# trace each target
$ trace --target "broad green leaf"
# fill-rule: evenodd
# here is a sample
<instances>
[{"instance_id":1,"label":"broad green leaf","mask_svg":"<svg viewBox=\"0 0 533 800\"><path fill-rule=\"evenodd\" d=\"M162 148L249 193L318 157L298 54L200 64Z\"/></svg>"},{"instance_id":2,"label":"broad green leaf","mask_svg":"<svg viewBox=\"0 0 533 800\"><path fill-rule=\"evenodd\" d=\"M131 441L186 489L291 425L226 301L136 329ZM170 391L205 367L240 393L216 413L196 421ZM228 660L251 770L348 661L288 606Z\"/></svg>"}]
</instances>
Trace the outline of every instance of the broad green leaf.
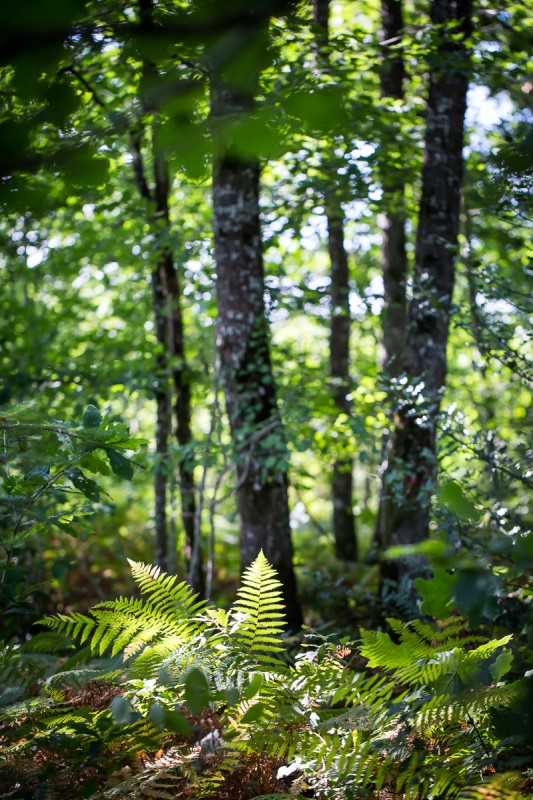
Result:
<instances>
[{"instance_id":1,"label":"broad green leaf","mask_svg":"<svg viewBox=\"0 0 533 800\"><path fill-rule=\"evenodd\" d=\"M208 704L210 697L210 691L208 682L204 672L200 669L194 667L187 675L185 682L185 699L189 708L193 714L200 713Z\"/></svg>"},{"instance_id":2,"label":"broad green leaf","mask_svg":"<svg viewBox=\"0 0 533 800\"><path fill-rule=\"evenodd\" d=\"M82 424L84 428L96 428L100 427L102 420L102 416L98 409L93 405L89 405L85 410L82 417Z\"/></svg>"},{"instance_id":3,"label":"broad green leaf","mask_svg":"<svg viewBox=\"0 0 533 800\"><path fill-rule=\"evenodd\" d=\"M100 498L102 490L94 481L86 477L80 469L76 468L72 468L65 471L65 473L76 489L78 489L84 496L93 501L97 502Z\"/></svg>"},{"instance_id":4,"label":"broad green leaf","mask_svg":"<svg viewBox=\"0 0 533 800\"><path fill-rule=\"evenodd\" d=\"M166 728L167 728L173 732L185 736L190 736L192 732L191 726L181 711L177 707L173 710L165 709L164 723Z\"/></svg>"},{"instance_id":5,"label":"broad green leaf","mask_svg":"<svg viewBox=\"0 0 533 800\"><path fill-rule=\"evenodd\" d=\"M132 708L129 699L121 695L119 695L113 699L110 708L115 723L119 725L128 725L132 720Z\"/></svg>"},{"instance_id":6,"label":"broad green leaf","mask_svg":"<svg viewBox=\"0 0 533 800\"><path fill-rule=\"evenodd\" d=\"M507 674L511 668L514 656L511 650L505 649L498 656L490 668L490 672L493 679L496 683L500 682L503 676Z\"/></svg>"},{"instance_id":7,"label":"broad green leaf","mask_svg":"<svg viewBox=\"0 0 533 800\"><path fill-rule=\"evenodd\" d=\"M415 579L414 585L422 597L421 612L437 619L444 619L450 616L453 596L453 589L457 578L457 574L452 574L444 569L436 568L433 577L429 579L419 578Z\"/></svg>"},{"instance_id":8,"label":"broad green leaf","mask_svg":"<svg viewBox=\"0 0 533 800\"><path fill-rule=\"evenodd\" d=\"M454 513L461 519L474 522L479 519L480 513L474 504L466 497L460 484L452 480L446 482L439 491L439 501L450 508L450 510Z\"/></svg>"},{"instance_id":9,"label":"broad green leaf","mask_svg":"<svg viewBox=\"0 0 533 800\"><path fill-rule=\"evenodd\" d=\"M120 453L110 448L106 448L106 451L113 473L122 478L130 481L133 477L134 471L132 463Z\"/></svg>"},{"instance_id":10,"label":"broad green leaf","mask_svg":"<svg viewBox=\"0 0 533 800\"><path fill-rule=\"evenodd\" d=\"M162 705L158 703L154 703L150 705L148 713L148 717L150 722L156 730L161 730L164 724L165 720L165 713L166 709Z\"/></svg>"},{"instance_id":11,"label":"broad green leaf","mask_svg":"<svg viewBox=\"0 0 533 800\"><path fill-rule=\"evenodd\" d=\"M259 720L264 714L267 706L263 703L256 703L250 707L243 716L240 723L247 724Z\"/></svg>"},{"instance_id":12,"label":"broad green leaf","mask_svg":"<svg viewBox=\"0 0 533 800\"><path fill-rule=\"evenodd\" d=\"M263 685L264 681L264 676L260 673L255 673L252 677L247 687L243 691L243 697L245 700L249 700L253 698L260 690Z\"/></svg>"}]
</instances>

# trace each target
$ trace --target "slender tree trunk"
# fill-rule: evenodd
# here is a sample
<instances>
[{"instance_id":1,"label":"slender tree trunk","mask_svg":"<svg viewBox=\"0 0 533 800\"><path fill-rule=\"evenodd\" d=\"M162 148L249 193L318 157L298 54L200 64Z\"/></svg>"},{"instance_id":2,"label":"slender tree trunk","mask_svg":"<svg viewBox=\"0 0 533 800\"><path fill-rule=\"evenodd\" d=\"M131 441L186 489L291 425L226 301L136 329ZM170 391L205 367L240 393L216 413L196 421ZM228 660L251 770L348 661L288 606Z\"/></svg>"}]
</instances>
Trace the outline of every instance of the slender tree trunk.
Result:
<instances>
[{"instance_id":1,"label":"slender tree trunk","mask_svg":"<svg viewBox=\"0 0 533 800\"><path fill-rule=\"evenodd\" d=\"M402 372L407 314L405 286L408 266L406 248L404 197L405 190L401 167L387 167L385 154L381 167L383 175L383 245L382 250L384 293L383 325L384 363L385 374L390 378L396 377ZM399 100L404 99L404 59L398 47L403 30L402 0L382 0L381 10L384 56L380 72L381 97ZM392 125L390 132L391 140L399 138L398 125Z\"/></svg>"},{"instance_id":2,"label":"slender tree trunk","mask_svg":"<svg viewBox=\"0 0 533 800\"><path fill-rule=\"evenodd\" d=\"M162 249L160 256L164 271L164 282L166 293L167 348L170 362L170 373L174 390L175 434L179 447L187 452L192 440L191 421L191 399L189 373L185 352L183 319L181 305L181 291L178 272L174 263L172 251L166 244ZM201 553L193 561L192 556L194 548L195 533L196 491L194 476L194 462L190 455L180 458L178 466L182 523L186 541L186 552L189 569L188 579L193 589L202 596L205 589ZM166 160L154 147L154 176L156 213L158 220L163 221L165 230L170 231L169 204L169 188L168 170Z\"/></svg>"},{"instance_id":3,"label":"slender tree trunk","mask_svg":"<svg viewBox=\"0 0 533 800\"><path fill-rule=\"evenodd\" d=\"M171 376L174 398L175 433L178 444L185 452L189 449L192 438L191 427L191 402L189 373L186 360L179 277L170 246L159 241L156 245L157 266L153 274L154 307L156 319L156 334L159 348L158 359L158 370L165 382ZM141 196L146 202L160 240L170 233L169 198L170 184L166 159L157 146L154 131L152 131L153 188L147 181L139 135L131 135L131 146L136 182ZM171 406L167 390L165 390L165 400L156 393L157 413L156 448L159 457L155 475L156 495L156 550L162 552L163 522L164 517L165 564L168 544L166 513L167 477L168 463L168 441L171 431ZM200 549L196 549L198 557L192 560L191 556L194 549L196 504L193 460L189 456L181 458L178 465L182 521L186 542L186 551L189 563L189 581L194 591L204 595L204 581ZM149 31L153 23L153 0L139 0L139 17L142 30ZM157 80L157 67L150 61L144 59L142 69L148 84ZM157 110L150 97L141 97L141 106L148 112L157 116ZM161 506L164 502L164 516ZM159 458L160 452L165 454Z\"/></svg>"},{"instance_id":4,"label":"slender tree trunk","mask_svg":"<svg viewBox=\"0 0 533 800\"><path fill-rule=\"evenodd\" d=\"M165 342L165 312L166 294L164 288L164 275L160 263L152 272L152 286L156 335L158 346L156 361L157 370L154 385L154 391L156 403L156 462L154 474L155 526L155 563L163 570L167 570L168 566L167 490L168 486L168 444L171 426L170 406L167 387L167 362L164 348Z\"/></svg>"},{"instance_id":5,"label":"slender tree trunk","mask_svg":"<svg viewBox=\"0 0 533 800\"><path fill-rule=\"evenodd\" d=\"M351 322L349 302L349 271L347 255L344 244L344 218L341 204L333 192L326 199L328 238L328 247L331 264L331 290L330 371L333 387L333 399L340 412L350 415L352 409L348 396L351 390L350 367L350 334ZM357 561L358 553L355 518L353 512L353 459L347 457L334 463L332 479L333 525L336 555L340 559L347 561Z\"/></svg>"},{"instance_id":6,"label":"slender tree trunk","mask_svg":"<svg viewBox=\"0 0 533 800\"><path fill-rule=\"evenodd\" d=\"M351 415L351 405L348 396L351 389L350 368L350 338L351 320L349 300L349 266L344 241L344 217L335 167L325 162L330 184L325 194L325 207L327 222L328 246L331 268L331 287L330 372L334 402L339 412ZM353 512L353 458L346 457L333 464L332 483L333 527L336 556L345 561L357 561L358 553L355 518ZM330 67L326 49L329 37L329 0L313 0L314 21L317 29L316 51L318 63L325 71Z\"/></svg>"},{"instance_id":7,"label":"slender tree trunk","mask_svg":"<svg viewBox=\"0 0 533 800\"><path fill-rule=\"evenodd\" d=\"M155 562L163 571L168 569L168 527L167 520L168 462L168 446L171 427L171 417L169 395L167 385L168 374L167 351L167 335L166 308L167 304L164 263L158 255L151 277L157 347L156 362L156 373L154 381L154 393L156 404L156 461L154 475ZM130 144L135 180L140 195L150 207L153 202L152 191L148 184L145 173L140 133L136 132L130 134Z\"/></svg>"},{"instance_id":8,"label":"slender tree trunk","mask_svg":"<svg viewBox=\"0 0 533 800\"><path fill-rule=\"evenodd\" d=\"M240 543L242 568L248 567L261 549L277 571L282 584L288 622L291 629L298 629L302 622L294 570L288 501L287 450L277 403L275 382L270 359L268 323L265 315L263 263L259 208L259 166L255 161L245 162L226 151L215 161L213 177L213 211L218 303L217 342L220 357L222 385L224 389L236 460L238 505L240 520ZM215 126L230 114L246 113L252 106L251 99L213 78L212 85L212 116Z\"/></svg>"},{"instance_id":9,"label":"slender tree trunk","mask_svg":"<svg viewBox=\"0 0 533 800\"><path fill-rule=\"evenodd\" d=\"M380 169L383 183L382 215L382 259L384 294L384 305L382 316L383 346L384 350L383 373L387 385L402 373L407 322L406 281L408 269L406 241L404 201L405 189L402 165L391 166L387 159L387 147L383 147ZM404 60L399 46L403 32L402 0L382 0L381 7L383 58L380 71L380 87L382 99L403 100L405 72ZM386 492L381 492L375 535L375 547L379 552L389 537L386 525L390 519L390 514L385 506L390 502ZM394 141L401 148L401 132L396 115L391 115L388 133L388 141ZM388 455L391 443L387 435L382 446L382 461L379 473L385 477Z\"/></svg>"},{"instance_id":10,"label":"slender tree trunk","mask_svg":"<svg viewBox=\"0 0 533 800\"><path fill-rule=\"evenodd\" d=\"M388 496L385 544L409 544L423 541L428 535L431 496L436 475L436 428L441 399L446 377L446 353L458 234L461 196L463 133L468 83L468 55L464 39L471 32L471 0L433 0L430 16L438 39L431 66L421 201L417 235L413 298L409 311L404 361L404 368L409 380L408 390L396 410L394 431L384 489ZM404 591L412 591L412 578L423 569L420 559L400 559L383 563L382 576L404 584Z\"/></svg>"}]
</instances>

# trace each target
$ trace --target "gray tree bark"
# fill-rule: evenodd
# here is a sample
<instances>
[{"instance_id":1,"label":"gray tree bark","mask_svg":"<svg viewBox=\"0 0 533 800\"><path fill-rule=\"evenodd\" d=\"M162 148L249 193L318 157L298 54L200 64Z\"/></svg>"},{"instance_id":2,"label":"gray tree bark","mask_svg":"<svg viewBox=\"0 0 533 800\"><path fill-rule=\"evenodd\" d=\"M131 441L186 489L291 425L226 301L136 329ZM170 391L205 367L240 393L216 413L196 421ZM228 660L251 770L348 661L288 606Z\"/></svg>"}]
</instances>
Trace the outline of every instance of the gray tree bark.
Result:
<instances>
[{"instance_id":1,"label":"gray tree bark","mask_svg":"<svg viewBox=\"0 0 533 800\"><path fill-rule=\"evenodd\" d=\"M386 162L386 148L381 163L383 181L383 241L382 254L384 289L383 334L385 375L390 378L397 377L401 373L403 365L403 353L406 335L407 312L405 286L408 266L406 246L404 200L404 181L401 167L392 167ZM384 54L380 72L380 86L382 98L404 99L404 60L399 46L403 30L402 0L382 0L381 11ZM393 122L388 133L392 140L399 137L398 125Z\"/></svg>"},{"instance_id":2,"label":"gray tree bark","mask_svg":"<svg viewBox=\"0 0 533 800\"><path fill-rule=\"evenodd\" d=\"M241 560L243 570L255 559L261 549L277 571L282 584L288 624L292 630L300 629L302 622L294 570L288 500L287 449L276 397L276 387L270 359L268 323L265 314L263 261L259 206L259 164L255 161L244 161L227 150L215 159L213 174L213 213L218 305L217 342L221 366L221 376L232 435L236 464ZM252 106L252 99L214 77L212 81L212 119L216 127L231 115L247 113Z\"/></svg>"},{"instance_id":3,"label":"gray tree bark","mask_svg":"<svg viewBox=\"0 0 533 800\"><path fill-rule=\"evenodd\" d=\"M383 237L382 258L384 293L384 306L382 314L382 325L384 354L383 363L383 375L387 385L402 373L407 324L406 282L408 269L405 222L405 189L402 165L391 165L387 157L388 142L394 142L402 150L401 133L396 114L387 118L387 140L382 147L380 166L383 189L381 224ZM402 52L398 48L403 32L402 0L382 0L381 7L383 57L380 70L380 89L382 98L400 100L404 98L405 67ZM374 546L380 552L388 536L385 526L389 516L385 507L388 502L387 493L381 494L375 533ZM383 441L380 474L385 476L390 440L387 435Z\"/></svg>"},{"instance_id":4,"label":"gray tree bark","mask_svg":"<svg viewBox=\"0 0 533 800\"><path fill-rule=\"evenodd\" d=\"M468 86L469 60L466 39L471 32L472 0L433 0L430 14L436 36L436 48L431 60L426 124L425 151L414 273L413 299L409 309L404 357L404 370L409 379L408 389L396 409L394 430L383 492L387 495L384 544L408 544L422 542L428 535L431 499L436 473L436 428L446 376L446 354L459 226L463 164L464 119ZM403 585L406 592L412 591L412 579L424 569L419 559L398 559L382 564L382 577Z\"/></svg>"}]
</instances>

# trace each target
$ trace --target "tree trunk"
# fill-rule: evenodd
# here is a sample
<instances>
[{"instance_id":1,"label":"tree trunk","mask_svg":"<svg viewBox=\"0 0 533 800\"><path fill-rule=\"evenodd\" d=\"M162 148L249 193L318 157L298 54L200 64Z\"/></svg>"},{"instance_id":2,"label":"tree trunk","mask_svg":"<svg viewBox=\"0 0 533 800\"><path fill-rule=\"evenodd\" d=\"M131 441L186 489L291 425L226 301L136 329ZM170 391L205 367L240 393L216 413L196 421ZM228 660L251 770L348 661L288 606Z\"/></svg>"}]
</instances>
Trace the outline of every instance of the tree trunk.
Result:
<instances>
[{"instance_id":1,"label":"tree trunk","mask_svg":"<svg viewBox=\"0 0 533 800\"><path fill-rule=\"evenodd\" d=\"M217 343L220 357L222 385L224 389L236 460L238 506L240 519L240 544L242 569L246 568L256 557L261 549L277 571L282 584L288 622L292 631L301 627L302 621L294 572L288 500L287 449L277 403L275 382L270 359L268 323L265 315L263 263L259 208L259 165L255 162L245 162L226 151L215 160L213 176L213 212L218 304ZM231 114L247 113L253 102L227 85L212 79L212 117L215 125Z\"/></svg>"},{"instance_id":2,"label":"tree trunk","mask_svg":"<svg viewBox=\"0 0 533 800\"><path fill-rule=\"evenodd\" d=\"M351 415L351 405L348 396L351 389L350 368L350 338L351 320L349 300L349 267L344 241L344 217L335 167L326 161L324 165L330 184L325 193L325 206L328 236L328 249L331 267L331 287L330 372L334 402L339 412ZM336 556L345 561L357 561L358 553L355 518L353 512L353 458L346 457L334 463L332 478L333 528ZM319 65L326 71L329 66L328 54L324 49L329 40L329 0L313 0L314 21L317 29L316 51Z\"/></svg>"},{"instance_id":3,"label":"tree trunk","mask_svg":"<svg viewBox=\"0 0 533 800\"><path fill-rule=\"evenodd\" d=\"M383 375L387 386L402 373L407 322L406 281L408 269L405 223L405 187L401 164L390 166L387 157L388 148L382 145L383 153L380 163L383 190L381 222L383 236L382 261L384 292L384 305L382 316L383 346L384 350ZM381 7L383 58L380 71L380 87L382 99L403 100L405 71L404 60L399 45L403 32L402 0L382 0ZM386 508L388 501L386 493L381 493L374 543L376 550L380 552L388 538L385 526L390 516ZM387 115L388 124L387 139L394 142L401 148L401 132L396 115ZM389 437L385 436L382 447L380 474L385 477L388 454L391 445Z\"/></svg>"},{"instance_id":4,"label":"tree trunk","mask_svg":"<svg viewBox=\"0 0 533 800\"><path fill-rule=\"evenodd\" d=\"M351 387L349 368L350 360L350 334L351 322L349 302L349 274L348 261L344 243L344 220L341 204L332 192L326 199L328 236L328 247L331 264L331 290L330 373L332 380L334 401L340 412L351 415L351 403L348 397ZM336 461L333 467L332 486L333 512L333 525L336 555L340 559L347 561L357 561L358 555L355 520L353 513L353 459L348 457L340 461Z\"/></svg>"},{"instance_id":5,"label":"tree trunk","mask_svg":"<svg viewBox=\"0 0 533 800\"><path fill-rule=\"evenodd\" d=\"M155 558L155 564L166 571L168 566L167 488L168 484L168 443L171 424L169 400L167 388L167 365L164 347L165 341L165 315L164 311L166 299L164 288L164 275L162 266L158 265L152 274L152 287L156 334L158 350L156 358L157 373L154 383L154 391L156 403L156 460L154 476Z\"/></svg>"},{"instance_id":6,"label":"tree trunk","mask_svg":"<svg viewBox=\"0 0 533 800\"><path fill-rule=\"evenodd\" d=\"M189 377L184 346L184 334L179 277L169 245L158 241L156 245L157 268L154 272L154 306L156 318L156 332L159 349L158 370L166 378L171 377L174 393L175 434L179 447L188 452L192 438L191 427L191 401ZM136 181L140 195L147 202L152 222L160 239L167 238L170 231L169 202L170 184L166 159L157 146L156 130L152 130L153 187L149 186L145 172L140 139L138 135L131 135L131 146ZM196 495L194 476L194 462L190 456L181 457L178 465L182 522L185 535L189 572L188 579L193 589L203 597L204 587L201 552L197 547L198 557L192 560L195 535ZM168 439L171 429L170 405L167 390L165 390L165 401L156 393L158 419L157 423L156 444L158 453L165 437L165 457L168 462ZM162 466L156 466L156 531L158 519L163 519L159 505L164 497L166 510L167 478L165 473L163 490ZM153 0L139 0L139 17L142 30L150 30L153 23ZM142 67L148 85L158 79L157 67L145 58ZM157 117L157 109L149 96L143 96L140 101L143 109ZM165 562L167 550L166 515L165 509ZM160 423L160 417L165 409L166 424ZM156 537L158 542L163 533L161 520L161 529Z\"/></svg>"},{"instance_id":7,"label":"tree trunk","mask_svg":"<svg viewBox=\"0 0 533 800\"><path fill-rule=\"evenodd\" d=\"M436 427L446 376L446 352L452 295L454 284L454 264L457 246L461 195L463 132L468 84L468 55L464 39L471 31L471 0L432 0L431 18L438 38L431 66L421 201L417 236L413 296L409 311L403 367L409 379L409 385L396 410L395 425L384 488L386 496L385 544L408 544L422 542L428 535L431 496L436 475ZM423 570L421 559L399 559L383 564L382 577L403 584L404 591L412 594L412 579Z\"/></svg>"},{"instance_id":8,"label":"tree trunk","mask_svg":"<svg viewBox=\"0 0 533 800\"><path fill-rule=\"evenodd\" d=\"M381 165L383 180L383 244L382 251L384 294L383 322L384 366L385 375L390 378L396 377L402 372L407 315L405 285L408 267L406 248L404 201L404 183L401 166L390 167L385 163L386 154ZM397 49L403 32L402 0L382 0L381 10L384 56L380 72L381 97L402 100L404 96L404 62L401 50ZM398 139L400 132L394 118L389 133L391 140Z\"/></svg>"},{"instance_id":9,"label":"tree trunk","mask_svg":"<svg viewBox=\"0 0 533 800\"><path fill-rule=\"evenodd\" d=\"M191 424L191 400L189 374L185 352L183 319L181 307L181 291L178 272L175 265L171 249L166 245L162 248L160 256L164 270L166 297L167 348L170 362L170 373L174 390L175 434L179 447L187 452L192 439ZM190 455L180 457L178 466L182 523L185 536L187 561L189 565L188 578L191 587L203 597L205 589L201 552L198 549L198 557L193 560L195 534L196 490L194 478L194 462ZM169 182L166 160L154 147L154 163L155 201L157 218L164 222L165 231L170 231L169 206Z\"/></svg>"}]
</instances>

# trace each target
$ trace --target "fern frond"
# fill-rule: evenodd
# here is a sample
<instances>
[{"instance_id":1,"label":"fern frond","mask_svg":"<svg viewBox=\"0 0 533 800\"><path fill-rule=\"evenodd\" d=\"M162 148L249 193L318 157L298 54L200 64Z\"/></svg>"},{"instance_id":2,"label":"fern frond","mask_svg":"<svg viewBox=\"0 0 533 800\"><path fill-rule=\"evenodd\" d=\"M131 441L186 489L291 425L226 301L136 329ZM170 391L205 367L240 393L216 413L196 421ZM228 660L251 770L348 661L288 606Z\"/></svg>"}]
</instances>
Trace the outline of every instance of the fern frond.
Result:
<instances>
[{"instance_id":1,"label":"fern frond","mask_svg":"<svg viewBox=\"0 0 533 800\"><path fill-rule=\"evenodd\" d=\"M148 602L142 599L124 598L100 603L89 611L91 616L75 613L68 615L61 614L46 618L41 622L53 631L79 640L81 644L88 642L92 652L101 656L109 649L112 657L123 651L125 660L138 656L147 646L165 639L171 639L173 644L185 641L203 626L194 616L204 607L204 602L197 602L197 597L186 583L176 584L176 576L168 576L157 568L135 562L130 562L133 574L143 593L150 598Z\"/></svg>"},{"instance_id":2,"label":"fern frond","mask_svg":"<svg viewBox=\"0 0 533 800\"><path fill-rule=\"evenodd\" d=\"M162 572L159 567L133 561L128 559L133 577L140 589L142 594L148 597L151 605L158 608L162 613L172 611L181 610L180 616L191 617L201 611L205 606L205 601L199 601L197 596L186 582L177 583L177 577Z\"/></svg>"},{"instance_id":3,"label":"fern frond","mask_svg":"<svg viewBox=\"0 0 533 800\"><path fill-rule=\"evenodd\" d=\"M284 629L285 615L280 583L274 571L261 551L255 560L243 574L242 585L231 614L231 619L235 626L235 639L257 658L267 663L278 662L267 653L279 653L284 650L279 637Z\"/></svg>"},{"instance_id":4,"label":"fern frond","mask_svg":"<svg viewBox=\"0 0 533 800\"><path fill-rule=\"evenodd\" d=\"M518 789L522 776L516 772L507 772L499 775L495 775L489 778L485 783L474 786L469 786L460 790L458 794L458 800L524 800L524 793Z\"/></svg>"}]
</instances>

